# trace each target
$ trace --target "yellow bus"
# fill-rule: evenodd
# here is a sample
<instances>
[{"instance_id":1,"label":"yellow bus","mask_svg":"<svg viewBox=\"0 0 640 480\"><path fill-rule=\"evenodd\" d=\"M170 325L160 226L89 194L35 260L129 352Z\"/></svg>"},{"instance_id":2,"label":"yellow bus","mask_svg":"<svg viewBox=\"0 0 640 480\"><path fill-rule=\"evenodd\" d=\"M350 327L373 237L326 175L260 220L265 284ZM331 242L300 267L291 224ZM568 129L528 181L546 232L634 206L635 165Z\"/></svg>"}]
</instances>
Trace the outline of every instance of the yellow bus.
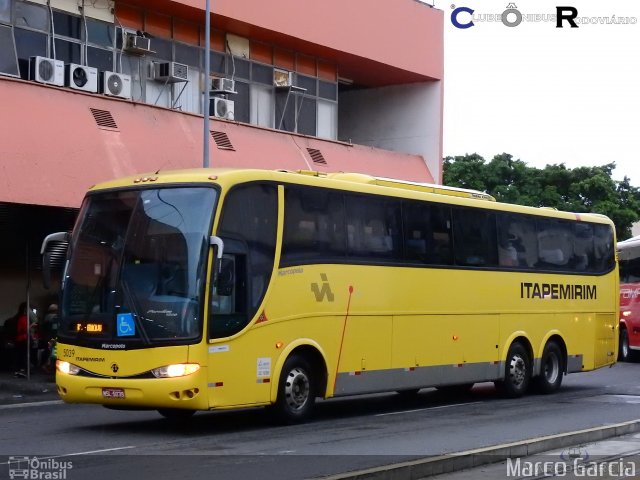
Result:
<instances>
[{"instance_id":1,"label":"yellow bus","mask_svg":"<svg viewBox=\"0 0 640 480\"><path fill-rule=\"evenodd\" d=\"M560 387L564 374L591 370L615 363L618 338L618 286L614 226L608 218L594 214L578 214L499 203L484 193L354 174L251 170L197 169L126 178L97 185L87 193L72 234L51 234L43 245L66 237L70 244L62 284L56 385L65 402L101 404L114 409L156 409L166 417L184 417L197 411L269 405L287 423L306 419L316 399L390 391L412 394L422 388L469 389L474 383L492 381L510 397L522 396L530 386L549 394Z\"/></svg>"}]
</instances>

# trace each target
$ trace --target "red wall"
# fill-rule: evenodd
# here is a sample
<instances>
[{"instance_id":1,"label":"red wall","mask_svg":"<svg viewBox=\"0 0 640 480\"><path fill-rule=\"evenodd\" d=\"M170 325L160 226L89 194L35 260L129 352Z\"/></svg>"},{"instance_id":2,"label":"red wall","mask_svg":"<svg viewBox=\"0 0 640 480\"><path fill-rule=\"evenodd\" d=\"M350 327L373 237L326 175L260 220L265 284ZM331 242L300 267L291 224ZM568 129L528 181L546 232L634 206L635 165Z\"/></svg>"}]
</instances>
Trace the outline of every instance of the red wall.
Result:
<instances>
[{"instance_id":1,"label":"red wall","mask_svg":"<svg viewBox=\"0 0 640 480\"><path fill-rule=\"evenodd\" d=\"M202 165L202 117L157 107L18 80L0 76L0 103L3 107L0 116L0 202L78 207L88 186L117 177L159 170L198 167ZM210 166L215 167L243 167L277 169L310 169L324 171L351 171L415 181L430 182L434 181L421 156L404 154L367 147L328 141L235 123L212 120L209 129L226 132L235 150L222 150L210 139ZM89 108L109 111L118 128L112 129L98 127ZM306 148L320 149L327 165L314 164Z\"/></svg>"}]
</instances>

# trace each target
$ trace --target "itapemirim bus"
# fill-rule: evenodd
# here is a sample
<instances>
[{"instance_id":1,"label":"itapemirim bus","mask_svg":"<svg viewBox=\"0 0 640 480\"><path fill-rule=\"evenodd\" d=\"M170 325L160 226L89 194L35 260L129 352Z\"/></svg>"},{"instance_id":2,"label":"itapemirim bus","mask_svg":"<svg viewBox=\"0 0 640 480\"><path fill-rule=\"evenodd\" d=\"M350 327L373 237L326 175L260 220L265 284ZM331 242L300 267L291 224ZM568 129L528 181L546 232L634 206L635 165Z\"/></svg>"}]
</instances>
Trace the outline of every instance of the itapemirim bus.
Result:
<instances>
[{"instance_id":1,"label":"itapemirim bus","mask_svg":"<svg viewBox=\"0 0 640 480\"><path fill-rule=\"evenodd\" d=\"M62 400L72 403L92 403L118 409L156 409L167 417L186 417L195 411L271 405L284 421L300 421L309 415L316 399L388 391L410 394L422 388L467 389L477 382L495 381L508 397L522 396L530 385L547 394L560 388L564 373L586 371L614 364L618 338L618 276L613 223L605 216L502 204L481 192L379 178L360 174L247 170L200 169L126 178L101 184L88 191L72 234L52 234L45 241L66 239L70 242L62 283L56 383Z\"/></svg>"}]
</instances>

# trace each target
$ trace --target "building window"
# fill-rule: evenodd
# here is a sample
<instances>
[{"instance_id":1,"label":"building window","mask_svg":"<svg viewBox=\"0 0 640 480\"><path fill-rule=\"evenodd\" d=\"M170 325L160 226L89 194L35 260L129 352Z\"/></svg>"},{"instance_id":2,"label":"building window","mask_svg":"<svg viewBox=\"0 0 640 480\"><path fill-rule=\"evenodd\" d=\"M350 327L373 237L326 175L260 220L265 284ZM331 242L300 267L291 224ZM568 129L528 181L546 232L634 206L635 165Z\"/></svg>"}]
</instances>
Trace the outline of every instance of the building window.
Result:
<instances>
[{"instance_id":1,"label":"building window","mask_svg":"<svg viewBox=\"0 0 640 480\"><path fill-rule=\"evenodd\" d=\"M321 138L332 139L336 139L338 127L337 128L338 105L337 103L329 102L325 100L318 99L317 104L317 136Z\"/></svg>"},{"instance_id":2,"label":"building window","mask_svg":"<svg viewBox=\"0 0 640 480\"><path fill-rule=\"evenodd\" d=\"M54 46L55 46L55 55L56 59L61 60L66 64L69 63L81 64L81 44L79 43L69 41L56 38Z\"/></svg>"},{"instance_id":3,"label":"building window","mask_svg":"<svg viewBox=\"0 0 640 480\"><path fill-rule=\"evenodd\" d=\"M250 123L264 127L273 128L274 124L274 106L273 87L264 85L252 84L250 87L250 98L251 102Z\"/></svg>"},{"instance_id":4,"label":"building window","mask_svg":"<svg viewBox=\"0 0 640 480\"><path fill-rule=\"evenodd\" d=\"M113 47L114 43L114 36L115 32L114 25L109 23L96 20L90 18L86 18L86 24L88 36L87 41L92 44L104 47Z\"/></svg>"},{"instance_id":5,"label":"building window","mask_svg":"<svg viewBox=\"0 0 640 480\"><path fill-rule=\"evenodd\" d=\"M0 24L0 45L6 46L0 50L0 73L18 77L19 73L18 61L15 44L15 40L13 34L13 28L8 25L4 25Z\"/></svg>"},{"instance_id":6,"label":"building window","mask_svg":"<svg viewBox=\"0 0 640 480\"><path fill-rule=\"evenodd\" d=\"M24 2L18 0L15 4L15 26L24 27L45 31L49 31L49 13L47 8L43 6Z\"/></svg>"},{"instance_id":7,"label":"building window","mask_svg":"<svg viewBox=\"0 0 640 480\"><path fill-rule=\"evenodd\" d=\"M87 46L87 65L97 68L100 71L113 71L113 51Z\"/></svg>"},{"instance_id":8,"label":"building window","mask_svg":"<svg viewBox=\"0 0 640 480\"><path fill-rule=\"evenodd\" d=\"M315 97L309 97L305 95L301 95L297 97L297 132L302 134L314 136L316 135L317 109Z\"/></svg>"},{"instance_id":9,"label":"building window","mask_svg":"<svg viewBox=\"0 0 640 480\"><path fill-rule=\"evenodd\" d=\"M21 78L28 79L29 63L30 56L47 56L47 47L48 39L47 34L39 32L27 30L19 28L15 28L14 33Z\"/></svg>"},{"instance_id":10,"label":"building window","mask_svg":"<svg viewBox=\"0 0 640 480\"><path fill-rule=\"evenodd\" d=\"M0 22L9 24L10 22L11 24L11 6L12 2L11 1L3 0L4 1L0 1Z\"/></svg>"},{"instance_id":11,"label":"building window","mask_svg":"<svg viewBox=\"0 0 640 480\"><path fill-rule=\"evenodd\" d=\"M53 10L53 18L54 32L56 36L63 36L80 40L82 37L82 23L80 17Z\"/></svg>"}]
</instances>

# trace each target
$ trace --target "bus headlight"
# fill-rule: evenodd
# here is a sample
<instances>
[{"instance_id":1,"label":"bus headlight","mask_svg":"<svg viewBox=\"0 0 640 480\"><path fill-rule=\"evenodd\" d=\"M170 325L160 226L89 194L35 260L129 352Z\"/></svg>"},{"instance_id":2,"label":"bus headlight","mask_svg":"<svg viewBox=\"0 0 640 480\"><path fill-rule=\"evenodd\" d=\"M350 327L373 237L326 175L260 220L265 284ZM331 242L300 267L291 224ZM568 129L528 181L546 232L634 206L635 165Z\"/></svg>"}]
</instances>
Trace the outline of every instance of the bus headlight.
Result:
<instances>
[{"instance_id":1,"label":"bus headlight","mask_svg":"<svg viewBox=\"0 0 640 480\"><path fill-rule=\"evenodd\" d=\"M199 370L200 366L199 364L185 363L187 364L174 364L166 366L161 367L151 370L151 372L155 377L160 378L171 378L189 375L194 373Z\"/></svg>"},{"instance_id":2,"label":"bus headlight","mask_svg":"<svg viewBox=\"0 0 640 480\"><path fill-rule=\"evenodd\" d=\"M56 360L56 369L60 372L64 374L72 375L76 375L80 372L80 367L65 361Z\"/></svg>"}]
</instances>

